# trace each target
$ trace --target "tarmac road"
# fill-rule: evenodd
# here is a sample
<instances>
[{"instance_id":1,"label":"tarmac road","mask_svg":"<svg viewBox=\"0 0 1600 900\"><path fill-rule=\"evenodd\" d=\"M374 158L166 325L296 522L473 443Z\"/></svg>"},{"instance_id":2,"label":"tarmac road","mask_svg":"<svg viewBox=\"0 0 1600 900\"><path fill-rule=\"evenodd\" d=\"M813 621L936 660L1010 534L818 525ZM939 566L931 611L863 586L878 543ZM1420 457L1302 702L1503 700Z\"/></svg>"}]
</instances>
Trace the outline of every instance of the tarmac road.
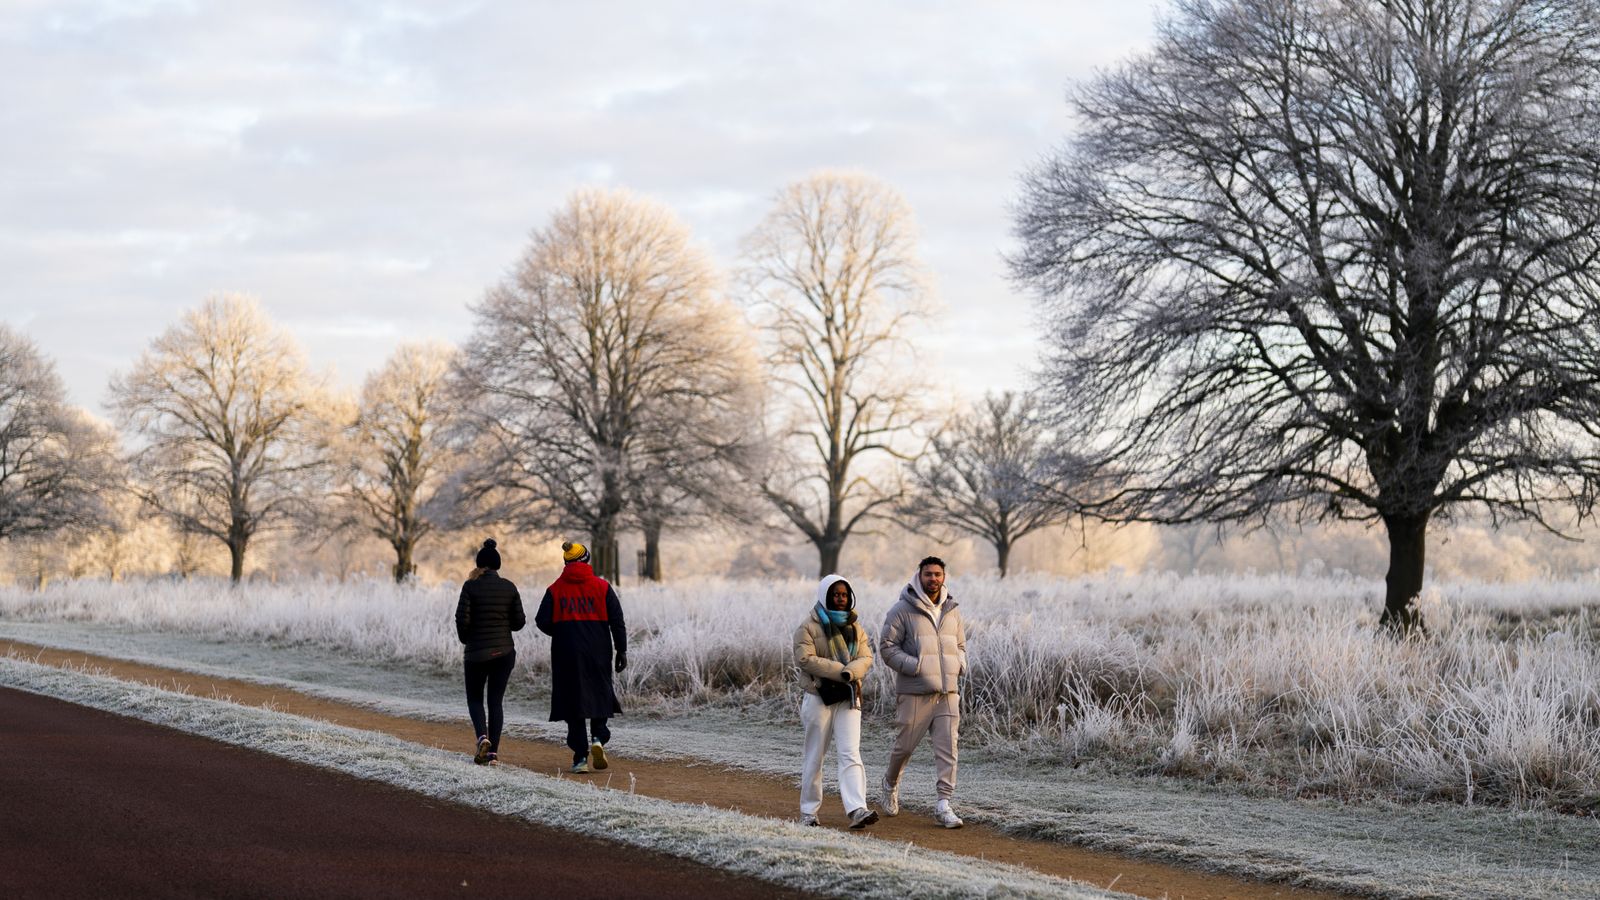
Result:
<instances>
[{"instance_id":1,"label":"tarmac road","mask_svg":"<svg viewBox=\"0 0 1600 900\"><path fill-rule=\"evenodd\" d=\"M0 897L414 897L709 898L807 896L780 887L650 852L516 821L134 720L19 691L0 689Z\"/></svg>"}]
</instances>

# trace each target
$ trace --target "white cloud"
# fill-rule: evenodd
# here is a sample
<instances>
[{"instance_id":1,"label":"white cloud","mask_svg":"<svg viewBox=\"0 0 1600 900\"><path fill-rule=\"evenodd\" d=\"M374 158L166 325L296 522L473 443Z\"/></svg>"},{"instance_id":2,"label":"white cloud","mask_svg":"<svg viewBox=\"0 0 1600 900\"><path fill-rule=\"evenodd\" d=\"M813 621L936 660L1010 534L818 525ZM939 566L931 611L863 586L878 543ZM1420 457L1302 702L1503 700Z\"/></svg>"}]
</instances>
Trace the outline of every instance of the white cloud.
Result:
<instances>
[{"instance_id":1,"label":"white cloud","mask_svg":"<svg viewBox=\"0 0 1600 900\"><path fill-rule=\"evenodd\" d=\"M1006 283L1000 253L1010 240L1006 206L1019 172L1066 134L1065 85L1145 44L1153 30L1150 8L1094 2L790 3L347 3L197 4L152 2L7 3L0 19L0 259L0 319L25 328L58 362L78 402L96 405L108 378L185 309L218 290L246 290L300 334L314 358L354 379L417 329L460 339L471 329L467 305L505 272L529 235L575 186L619 183L672 204L726 266L734 264L739 241L783 183L820 167L870 171L902 189L915 207L946 315L930 338L962 391L1019 385L1033 348L1031 306Z\"/></svg>"}]
</instances>

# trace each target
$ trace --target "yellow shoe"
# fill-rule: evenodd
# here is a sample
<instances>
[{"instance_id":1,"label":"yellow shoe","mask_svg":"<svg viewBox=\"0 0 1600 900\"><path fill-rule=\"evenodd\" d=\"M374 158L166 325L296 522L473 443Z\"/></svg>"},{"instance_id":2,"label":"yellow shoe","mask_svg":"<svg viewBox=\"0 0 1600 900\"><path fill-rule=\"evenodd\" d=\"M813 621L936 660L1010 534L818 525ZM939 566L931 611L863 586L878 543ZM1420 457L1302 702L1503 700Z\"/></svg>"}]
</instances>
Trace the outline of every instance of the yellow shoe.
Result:
<instances>
[{"instance_id":1,"label":"yellow shoe","mask_svg":"<svg viewBox=\"0 0 1600 900\"><path fill-rule=\"evenodd\" d=\"M606 769L608 766L608 762L603 744L599 742L591 743L589 758L591 768L597 771Z\"/></svg>"}]
</instances>

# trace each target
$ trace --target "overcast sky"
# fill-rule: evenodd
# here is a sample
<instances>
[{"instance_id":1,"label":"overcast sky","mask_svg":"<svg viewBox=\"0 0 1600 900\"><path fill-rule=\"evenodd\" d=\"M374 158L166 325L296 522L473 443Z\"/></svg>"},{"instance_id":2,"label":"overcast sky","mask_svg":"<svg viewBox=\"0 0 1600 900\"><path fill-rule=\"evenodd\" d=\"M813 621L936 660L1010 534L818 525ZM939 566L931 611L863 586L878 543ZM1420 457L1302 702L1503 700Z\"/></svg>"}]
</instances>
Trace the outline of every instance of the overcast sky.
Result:
<instances>
[{"instance_id":1,"label":"overcast sky","mask_svg":"<svg viewBox=\"0 0 1600 900\"><path fill-rule=\"evenodd\" d=\"M467 306L498 278L571 189L588 184L625 186L671 205L726 268L780 186L819 168L850 168L877 175L904 192L915 210L943 314L924 343L925 354L962 393L1021 386L1036 355L1032 304L1006 281L1001 255L1010 242L1006 207L1021 171L1070 133L1065 87L1149 44L1157 8L1153 2L590 2L217 2L0 0L0 319L30 336L56 362L74 401L101 413L107 381L185 310L217 292L250 292L303 342L313 363L352 387L402 340L429 335L460 342L473 324Z\"/></svg>"}]
</instances>

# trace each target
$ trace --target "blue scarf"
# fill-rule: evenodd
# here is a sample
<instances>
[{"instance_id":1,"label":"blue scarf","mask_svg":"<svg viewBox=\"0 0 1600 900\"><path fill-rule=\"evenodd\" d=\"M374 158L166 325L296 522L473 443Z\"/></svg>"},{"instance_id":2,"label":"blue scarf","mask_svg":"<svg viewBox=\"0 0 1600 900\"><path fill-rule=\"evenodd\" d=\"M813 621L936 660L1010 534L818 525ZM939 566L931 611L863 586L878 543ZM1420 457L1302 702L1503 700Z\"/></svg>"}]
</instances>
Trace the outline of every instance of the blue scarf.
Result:
<instances>
[{"instance_id":1,"label":"blue scarf","mask_svg":"<svg viewBox=\"0 0 1600 900\"><path fill-rule=\"evenodd\" d=\"M828 640L830 652L841 664L848 665L857 652L856 628L849 627L850 610L832 610L827 608L824 601L817 604L815 611L818 621L822 625Z\"/></svg>"}]
</instances>

